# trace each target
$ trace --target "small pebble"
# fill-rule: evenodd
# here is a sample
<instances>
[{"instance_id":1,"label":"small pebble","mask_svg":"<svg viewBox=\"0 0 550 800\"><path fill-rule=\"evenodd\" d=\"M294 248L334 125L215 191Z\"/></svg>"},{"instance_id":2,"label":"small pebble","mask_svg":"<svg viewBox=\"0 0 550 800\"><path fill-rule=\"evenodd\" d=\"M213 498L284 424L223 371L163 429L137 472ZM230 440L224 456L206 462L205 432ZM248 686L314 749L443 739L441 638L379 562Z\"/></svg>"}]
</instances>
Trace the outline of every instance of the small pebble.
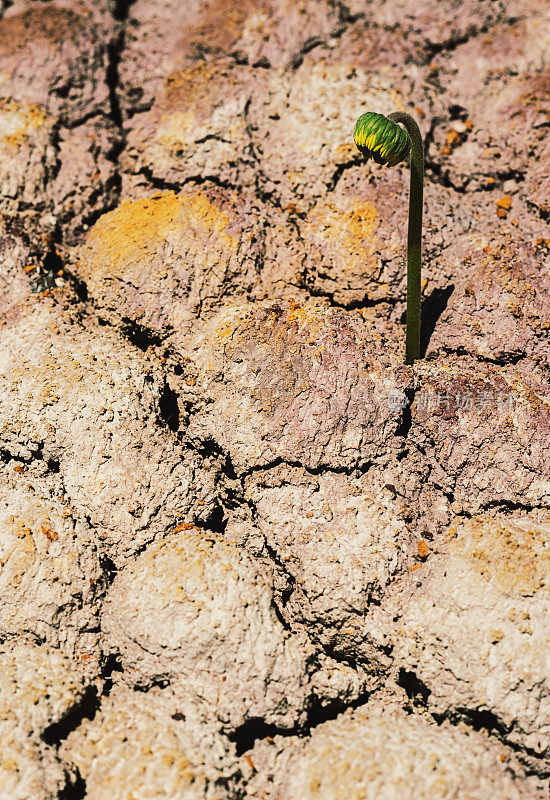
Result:
<instances>
[{"instance_id":1,"label":"small pebble","mask_svg":"<svg viewBox=\"0 0 550 800\"><path fill-rule=\"evenodd\" d=\"M430 549L426 542L422 540L419 540L418 545L418 554L420 558L424 559L429 555L430 551Z\"/></svg>"},{"instance_id":2,"label":"small pebble","mask_svg":"<svg viewBox=\"0 0 550 800\"><path fill-rule=\"evenodd\" d=\"M518 192L518 186L514 179L510 179L503 183L503 190L506 194L510 194Z\"/></svg>"},{"instance_id":3,"label":"small pebble","mask_svg":"<svg viewBox=\"0 0 550 800\"><path fill-rule=\"evenodd\" d=\"M456 132L460 134L461 134L465 133L468 129L466 125L463 121L457 120L456 120L451 123L451 128Z\"/></svg>"}]
</instances>

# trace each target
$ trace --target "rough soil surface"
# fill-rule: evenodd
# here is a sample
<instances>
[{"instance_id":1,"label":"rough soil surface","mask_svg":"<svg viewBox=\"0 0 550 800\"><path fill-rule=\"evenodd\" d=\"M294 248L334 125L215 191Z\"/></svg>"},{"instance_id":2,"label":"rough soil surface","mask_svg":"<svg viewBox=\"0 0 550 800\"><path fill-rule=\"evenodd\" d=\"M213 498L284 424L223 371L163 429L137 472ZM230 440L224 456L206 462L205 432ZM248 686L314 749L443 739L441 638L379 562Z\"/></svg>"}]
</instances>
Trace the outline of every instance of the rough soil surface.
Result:
<instances>
[{"instance_id":1,"label":"rough soil surface","mask_svg":"<svg viewBox=\"0 0 550 800\"><path fill-rule=\"evenodd\" d=\"M0 7L0 800L414 800L546 800L550 775L549 589L550 493L550 13L544 1L293 0L15 0ZM354 121L367 110L408 110L419 121L426 145L422 360L404 367L405 258L408 165L389 170L362 161L351 140Z\"/></svg>"}]
</instances>

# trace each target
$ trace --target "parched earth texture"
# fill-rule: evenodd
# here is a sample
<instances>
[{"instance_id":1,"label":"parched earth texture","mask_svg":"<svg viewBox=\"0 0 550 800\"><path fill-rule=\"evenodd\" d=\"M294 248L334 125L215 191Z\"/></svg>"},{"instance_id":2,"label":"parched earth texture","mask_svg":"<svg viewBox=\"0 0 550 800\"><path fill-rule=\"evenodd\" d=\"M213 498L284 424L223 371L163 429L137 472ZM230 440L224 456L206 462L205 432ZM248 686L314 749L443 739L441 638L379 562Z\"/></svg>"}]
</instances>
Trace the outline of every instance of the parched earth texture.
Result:
<instances>
[{"instance_id":1,"label":"parched earth texture","mask_svg":"<svg viewBox=\"0 0 550 800\"><path fill-rule=\"evenodd\" d=\"M550 6L543 0L133 0L3 0L0 23L0 800L545 800L550 776L549 591L550 478ZM422 360L404 366L405 260L409 166L388 169L362 161L351 140L355 119L366 110L408 110L420 123L426 146Z\"/></svg>"}]
</instances>

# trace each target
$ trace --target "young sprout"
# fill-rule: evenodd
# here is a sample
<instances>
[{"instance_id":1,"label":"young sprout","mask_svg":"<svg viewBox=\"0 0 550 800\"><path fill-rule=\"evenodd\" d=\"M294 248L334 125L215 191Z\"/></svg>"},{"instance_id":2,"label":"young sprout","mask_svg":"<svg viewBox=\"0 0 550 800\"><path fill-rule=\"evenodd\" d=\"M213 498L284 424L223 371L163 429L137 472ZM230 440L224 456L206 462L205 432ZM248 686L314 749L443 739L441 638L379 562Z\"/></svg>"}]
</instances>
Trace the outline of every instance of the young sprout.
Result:
<instances>
[{"instance_id":1,"label":"young sprout","mask_svg":"<svg viewBox=\"0 0 550 800\"><path fill-rule=\"evenodd\" d=\"M355 144L365 159L372 158L376 163L394 166L405 159L410 151L411 159L407 262L406 350L406 364L412 364L420 355L421 293L421 243L423 200L423 182L424 160L422 136L415 120L406 113L396 112L386 116L373 112L368 112L359 117L355 126L354 135ZM403 123L405 129L398 124Z\"/></svg>"}]
</instances>

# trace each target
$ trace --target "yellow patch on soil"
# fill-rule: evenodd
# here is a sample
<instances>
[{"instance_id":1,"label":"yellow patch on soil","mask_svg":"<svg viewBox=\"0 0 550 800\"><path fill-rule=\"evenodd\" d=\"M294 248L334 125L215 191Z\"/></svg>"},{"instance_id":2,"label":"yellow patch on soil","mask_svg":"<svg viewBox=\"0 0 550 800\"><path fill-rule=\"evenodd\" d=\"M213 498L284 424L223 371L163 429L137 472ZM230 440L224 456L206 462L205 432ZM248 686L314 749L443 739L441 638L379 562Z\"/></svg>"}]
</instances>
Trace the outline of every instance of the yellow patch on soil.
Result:
<instances>
[{"instance_id":1,"label":"yellow patch on soil","mask_svg":"<svg viewBox=\"0 0 550 800\"><path fill-rule=\"evenodd\" d=\"M365 264L365 259L372 254L377 242L376 232L379 224L378 212L374 204L358 199L352 199L343 209L330 202L323 202L316 205L309 214L303 232L306 242L318 245L322 250L338 261L338 267L356 272L358 267L363 271Z\"/></svg>"},{"instance_id":2,"label":"yellow patch on soil","mask_svg":"<svg viewBox=\"0 0 550 800\"><path fill-rule=\"evenodd\" d=\"M216 331L220 345L224 345L235 336L236 342L251 341L269 347L274 358L287 359L289 349L304 345L317 345L326 326L324 312L312 304L301 304L291 300L288 304L284 302L277 302L259 309L242 308L233 313L230 321L224 320L217 327Z\"/></svg>"},{"instance_id":3,"label":"yellow patch on soil","mask_svg":"<svg viewBox=\"0 0 550 800\"><path fill-rule=\"evenodd\" d=\"M48 120L48 116L43 108L37 104L28 104L19 102L9 97L2 97L0 101L0 130L1 142L17 150L29 140L29 134L45 125Z\"/></svg>"},{"instance_id":4,"label":"yellow patch on soil","mask_svg":"<svg viewBox=\"0 0 550 800\"><path fill-rule=\"evenodd\" d=\"M276 334L276 338L282 338L284 333L290 329L296 329L303 337L308 339L311 344L315 343L322 330L324 320L316 307L309 305L302 305L292 300L281 320L282 326Z\"/></svg>"},{"instance_id":5,"label":"yellow patch on soil","mask_svg":"<svg viewBox=\"0 0 550 800\"><path fill-rule=\"evenodd\" d=\"M217 206L201 191L194 193L177 195L173 192L153 195L149 198L123 201L119 207L101 217L90 233L86 246L91 256L81 265L85 274L96 272L119 272L158 253L168 241L182 236L186 229L191 231L194 239L210 240L218 236L220 246L232 256L238 249L238 240L226 232L231 223L229 216Z\"/></svg>"},{"instance_id":6,"label":"yellow patch on soil","mask_svg":"<svg viewBox=\"0 0 550 800\"><path fill-rule=\"evenodd\" d=\"M179 100L185 98L190 105L199 98L203 97L204 91L206 87L220 77L218 71L205 63L202 62L190 68L183 68L166 77L164 83L167 98L172 98L172 100Z\"/></svg>"}]
</instances>

